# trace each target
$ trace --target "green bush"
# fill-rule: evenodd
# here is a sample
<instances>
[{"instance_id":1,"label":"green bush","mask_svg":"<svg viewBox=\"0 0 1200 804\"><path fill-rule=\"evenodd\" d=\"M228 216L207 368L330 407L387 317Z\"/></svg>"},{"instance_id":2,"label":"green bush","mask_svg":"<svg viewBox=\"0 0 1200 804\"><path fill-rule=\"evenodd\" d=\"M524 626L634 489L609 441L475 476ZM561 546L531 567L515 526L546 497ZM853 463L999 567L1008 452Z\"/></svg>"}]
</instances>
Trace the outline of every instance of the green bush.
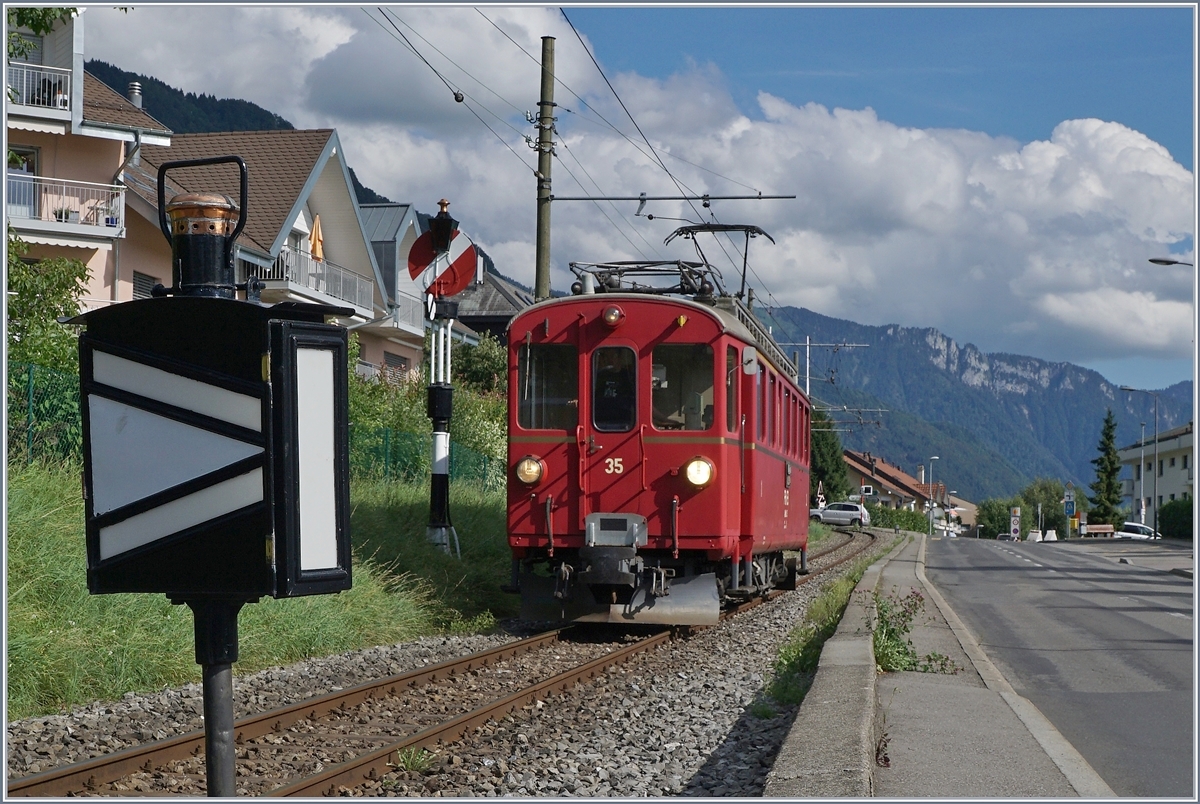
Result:
<instances>
[{"instance_id":1,"label":"green bush","mask_svg":"<svg viewBox=\"0 0 1200 804\"><path fill-rule=\"evenodd\" d=\"M1194 540L1193 509L1193 501L1190 497L1171 501L1162 506L1159 510L1159 531L1166 538L1187 539Z\"/></svg>"},{"instance_id":2,"label":"green bush","mask_svg":"<svg viewBox=\"0 0 1200 804\"><path fill-rule=\"evenodd\" d=\"M924 532L928 529L928 519L922 512L900 509L887 508L875 503L868 503L866 507L871 519L871 527L892 529L898 526L902 530Z\"/></svg>"}]
</instances>

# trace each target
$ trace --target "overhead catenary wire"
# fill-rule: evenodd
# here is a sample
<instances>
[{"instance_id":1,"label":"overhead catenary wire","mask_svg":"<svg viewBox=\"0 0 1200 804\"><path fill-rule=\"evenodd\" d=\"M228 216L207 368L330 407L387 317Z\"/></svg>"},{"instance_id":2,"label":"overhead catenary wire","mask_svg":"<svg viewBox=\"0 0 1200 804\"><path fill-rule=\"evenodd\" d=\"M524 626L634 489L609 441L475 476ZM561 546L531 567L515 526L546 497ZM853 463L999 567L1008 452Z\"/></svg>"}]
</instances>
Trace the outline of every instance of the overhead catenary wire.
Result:
<instances>
[{"instance_id":1,"label":"overhead catenary wire","mask_svg":"<svg viewBox=\"0 0 1200 804\"><path fill-rule=\"evenodd\" d=\"M470 97L458 89L454 88L441 72L428 61L395 24L389 16L382 8L378 9L386 21L393 27L400 38L396 40L403 44L434 72L437 77L452 91L456 101L460 102L486 128L521 162L523 166L531 171L535 170L498 132L479 115L467 100L472 100L487 112L500 121L514 130L518 135L526 139L524 134L501 117L490 110L483 104ZM380 21L371 16L367 10L363 9L364 13L390 35L396 38ZM482 86L488 88L464 70L466 74ZM405 23L406 27L412 28ZM419 35L414 30L414 34ZM428 41L421 37L423 41Z\"/></svg>"}]
</instances>

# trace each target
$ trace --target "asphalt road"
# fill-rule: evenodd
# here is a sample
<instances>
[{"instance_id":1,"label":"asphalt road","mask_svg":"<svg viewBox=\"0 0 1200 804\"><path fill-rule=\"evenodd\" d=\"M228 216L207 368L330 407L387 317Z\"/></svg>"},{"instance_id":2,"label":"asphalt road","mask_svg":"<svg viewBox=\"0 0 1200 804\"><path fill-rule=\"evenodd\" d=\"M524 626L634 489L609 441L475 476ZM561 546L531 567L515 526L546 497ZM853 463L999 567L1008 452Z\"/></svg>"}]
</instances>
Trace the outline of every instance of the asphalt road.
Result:
<instances>
[{"instance_id":1,"label":"asphalt road","mask_svg":"<svg viewBox=\"0 0 1200 804\"><path fill-rule=\"evenodd\" d=\"M1018 543L958 538L929 541L926 574L978 638L982 647L1019 694L1031 700L1119 796L1193 796L1194 680L1193 581L1161 571L1114 562L1112 552L1122 550L1122 544L1106 544L1107 556L1094 548L1058 543Z\"/></svg>"}]
</instances>

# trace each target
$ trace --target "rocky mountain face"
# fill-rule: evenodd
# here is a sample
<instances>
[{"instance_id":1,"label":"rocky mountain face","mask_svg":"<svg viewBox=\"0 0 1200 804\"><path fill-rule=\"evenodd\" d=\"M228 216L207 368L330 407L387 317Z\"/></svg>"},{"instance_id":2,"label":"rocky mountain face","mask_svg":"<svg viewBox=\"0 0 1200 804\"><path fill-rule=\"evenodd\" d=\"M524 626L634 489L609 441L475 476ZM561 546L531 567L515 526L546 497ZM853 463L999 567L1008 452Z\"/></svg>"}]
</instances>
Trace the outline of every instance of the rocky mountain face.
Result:
<instances>
[{"instance_id":1,"label":"rocky mountain face","mask_svg":"<svg viewBox=\"0 0 1200 804\"><path fill-rule=\"evenodd\" d=\"M763 319L774 326L777 340L796 342L808 335L814 343L867 343L866 348L812 349L812 394L839 407L864 393L884 404L893 414L863 414L866 420L882 415L882 428L858 428L842 435L845 445L862 449L873 440L878 453L892 460L920 463L937 453L892 456L885 451L892 439L881 435L899 412L910 414L931 424L971 435L975 460L981 460L979 446L994 454L1021 479L1048 476L1086 486L1094 479L1093 460L1106 410L1112 408L1118 422L1117 440L1120 447L1137 441L1145 420L1149 437L1153 430L1153 399L1148 394L1124 393L1097 372L1070 363L1045 361L1031 356L983 352L971 344L960 344L936 329L864 325L824 316L802 308L775 308ZM1159 431L1186 423L1191 418L1193 383L1189 380L1159 391ZM1002 468L986 486L988 497L1016 491L1010 471ZM948 478L958 460L942 452L934 472ZM803 374L803 345L787 348L800 351Z\"/></svg>"}]
</instances>

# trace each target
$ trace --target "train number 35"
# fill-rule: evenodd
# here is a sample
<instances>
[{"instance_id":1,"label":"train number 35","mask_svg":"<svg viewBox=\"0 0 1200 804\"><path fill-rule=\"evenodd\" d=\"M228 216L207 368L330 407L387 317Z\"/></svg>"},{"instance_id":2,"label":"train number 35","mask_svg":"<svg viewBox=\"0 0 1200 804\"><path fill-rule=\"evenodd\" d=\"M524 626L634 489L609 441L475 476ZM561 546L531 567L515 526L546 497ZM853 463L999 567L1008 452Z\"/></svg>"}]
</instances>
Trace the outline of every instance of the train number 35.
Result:
<instances>
[{"instance_id":1,"label":"train number 35","mask_svg":"<svg viewBox=\"0 0 1200 804\"><path fill-rule=\"evenodd\" d=\"M623 458L607 458L605 461L605 474L619 474L623 473Z\"/></svg>"}]
</instances>

